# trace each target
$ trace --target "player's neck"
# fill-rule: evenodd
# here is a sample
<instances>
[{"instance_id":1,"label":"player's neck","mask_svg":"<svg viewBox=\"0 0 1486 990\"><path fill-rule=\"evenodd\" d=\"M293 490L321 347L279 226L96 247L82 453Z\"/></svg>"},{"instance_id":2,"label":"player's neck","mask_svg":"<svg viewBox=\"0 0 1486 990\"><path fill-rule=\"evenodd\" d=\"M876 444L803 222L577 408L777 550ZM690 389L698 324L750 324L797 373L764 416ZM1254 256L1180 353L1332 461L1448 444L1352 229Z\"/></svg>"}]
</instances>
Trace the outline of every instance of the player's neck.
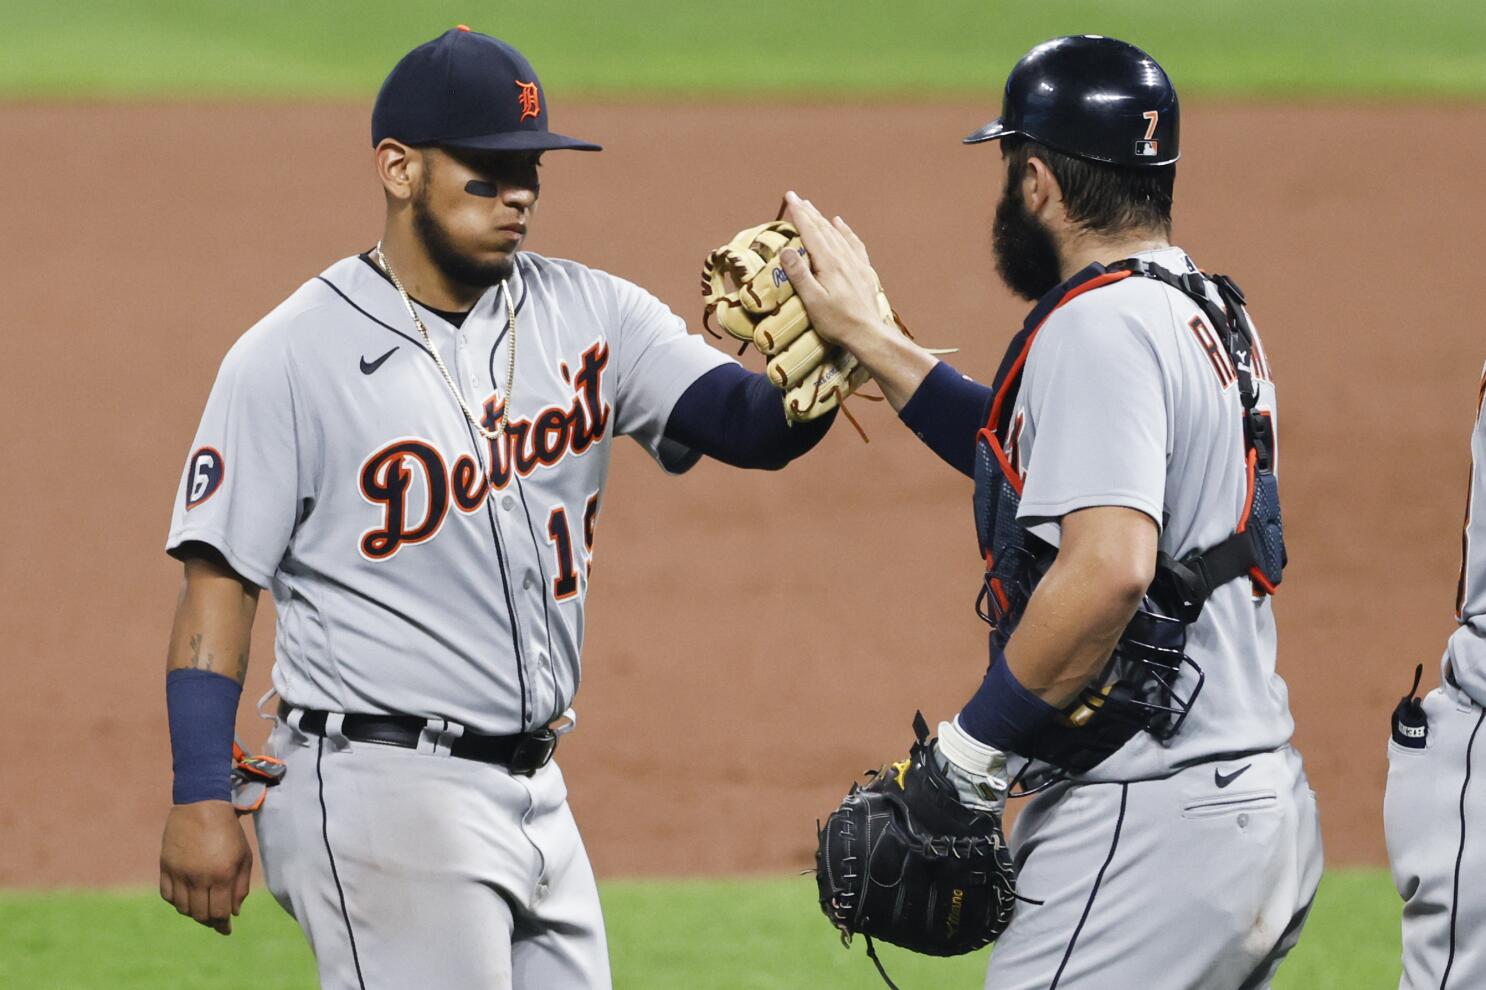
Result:
<instances>
[{"instance_id":1,"label":"player's neck","mask_svg":"<svg viewBox=\"0 0 1486 990\"><path fill-rule=\"evenodd\" d=\"M486 287L468 285L451 279L436 265L419 239L409 232L393 229L390 223L380 244L380 251L408 294L425 306L448 312L468 312L486 291Z\"/></svg>"},{"instance_id":2,"label":"player's neck","mask_svg":"<svg viewBox=\"0 0 1486 990\"><path fill-rule=\"evenodd\" d=\"M1097 263L1106 265L1141 253L1170 247L1169 235L1163 231L1143 229L1112 236L1104 236L1083 231L1072 232L1066 236L1060 246L1059 253L1063 279L1067 279L1092 264Z\"/></svg>"}]
</instances>

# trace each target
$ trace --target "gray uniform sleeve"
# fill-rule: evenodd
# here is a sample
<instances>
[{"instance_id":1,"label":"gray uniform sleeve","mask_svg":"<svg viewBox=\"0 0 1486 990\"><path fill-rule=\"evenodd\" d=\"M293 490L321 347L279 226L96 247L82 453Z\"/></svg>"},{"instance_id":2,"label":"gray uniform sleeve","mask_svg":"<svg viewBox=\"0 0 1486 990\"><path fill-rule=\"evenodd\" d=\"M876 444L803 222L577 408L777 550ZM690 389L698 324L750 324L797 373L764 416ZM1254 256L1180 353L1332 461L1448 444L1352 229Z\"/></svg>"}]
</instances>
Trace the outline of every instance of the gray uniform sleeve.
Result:
<instances>
[{"instance_id":1,"label":"gray uniform sleeve","mask_svg":"<svg viewBox=\"0 0 1486 990\"><path fill-rule=\"evenodd\" d=\"M1456 684L1479 704L1486 704L1486 407L1479 407L1471 444L1472 468L1464 537L1464 545L1457 604L1457 616L1460 626L1450 637L1444 659L1445 664ZM1483 371L1482 394L1486 396L1486 371Z\"/></svg>"},{"instance_id":2,"label":"gray uniform sleeve","mask_svg":"<svg viewBox=\"0 0 1486 990\"><path fill-rule=\"evenodd\" d=\"M175 557L187 542L204 542L218 550L237 573L261 587L267 587L289 543L300 503L299 462L303 452L296 436L295 399L284 340L254 330L245 335L225 356L209 397L179 485L166 550Z\"/></svg>"},{"instance_id":3,"label":"gray uniform sleeve","mask_svg":"<svg viewBox=\"0 0 1486 990\"><path fill-rule=\"evenodd\" d=\"M1057 544L1058 520L1075 510L1099 506L1123 506L1144 512L1161 526L1165 491L1168 432L1168 415L1164 377L1152 343L1144 330L1122 313L1097 306L1093 299L1083 304L1071 304L1050 317L1034 343L1023 384L1024 410L1032 440L1019 516L1037 534Z\"/></svg>"},{"instance_id":4,"label":"gray uniform sleeve","mask_svg":"<svg viewBox=\"0 0 1486 990\"><path fill-rule=\"evenodd\" d=\"M667 470L683 469L696 461L679 445L664 438L664 430L677 400L700 376L733 359L707 343L701 336L687 332L685 323L650 293L623 279L613 278L618 308L618 325L614 349L616 365L615 433L632 436Z\"/></svg>"}]
</instances>

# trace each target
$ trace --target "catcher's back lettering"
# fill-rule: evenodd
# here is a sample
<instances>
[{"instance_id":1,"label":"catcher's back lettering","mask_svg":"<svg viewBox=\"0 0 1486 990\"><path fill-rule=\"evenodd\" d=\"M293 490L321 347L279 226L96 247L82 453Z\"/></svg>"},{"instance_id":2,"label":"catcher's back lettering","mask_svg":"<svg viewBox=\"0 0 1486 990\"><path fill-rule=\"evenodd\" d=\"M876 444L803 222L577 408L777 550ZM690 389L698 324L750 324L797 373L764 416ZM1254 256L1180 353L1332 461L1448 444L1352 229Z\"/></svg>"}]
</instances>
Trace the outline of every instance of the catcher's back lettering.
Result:
<instances>
[{"instance_id":1,"label":"catcher's back lettering","mask_svg":"<svg viewBox=\"0 0 1486 990\"><path fill-rule=\"evenodd\" d=\"M1013 416L1008 455L1026 481L1018 516L1033 533L1057 546L1062 516L1089 506L1123 506L1144 512L1160 525L1159 549L1178 559L1221 542L1237 528L1248 497L1236 372L1213 329L1188 298L1152 280L1131 278L1088 292L1053 312L1031 348ZM1253 596L1248 581L1237 580L1218 588L1187 635L1187 652L1206 674L1206 683L1181 732L1164 744L1142 732L1086 776L1096 780L1126 780L1165 775L1175 768L1226 754L1267 751L1285 745L1293 729L1284 683L1275 671L1275 626L1269 598ZM1251 372L1259 389L1259 408L1275 421L1275 389L1256 335ZM1195 271L1192 261L1177 247L1136 255L1177 273Z\"/></svg>"}]
</instances>

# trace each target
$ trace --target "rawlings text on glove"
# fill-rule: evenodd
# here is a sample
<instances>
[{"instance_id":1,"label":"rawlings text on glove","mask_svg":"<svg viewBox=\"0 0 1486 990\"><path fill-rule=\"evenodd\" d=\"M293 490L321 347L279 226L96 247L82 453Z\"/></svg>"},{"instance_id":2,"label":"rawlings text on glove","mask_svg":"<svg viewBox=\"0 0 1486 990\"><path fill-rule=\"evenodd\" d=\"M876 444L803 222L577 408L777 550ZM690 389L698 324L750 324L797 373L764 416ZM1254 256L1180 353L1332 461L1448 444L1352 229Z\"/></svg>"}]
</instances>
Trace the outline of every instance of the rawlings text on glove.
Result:
<instances>
[{"instance_id":1,"label":"rawlings text on glove","mask_svg":"<svg viewBox=\"0 0 1486 990\"><path fill-rule=\"evenodd\" d=\"M705 301L704 326L711 317L732 336L752 344L769 359L765 370L770 381L783 392L786 416L792 422L810 421L832 410L868 380L869 374L850 353L823 340L811 327L808 316L778 260L785 250L806 254L796 228L788 221L777 220L740 231L729 243L710 253L703 267L702 286ZM876 296L881 317L903 329L880 287Z\"/></svg>"}]
</instances>

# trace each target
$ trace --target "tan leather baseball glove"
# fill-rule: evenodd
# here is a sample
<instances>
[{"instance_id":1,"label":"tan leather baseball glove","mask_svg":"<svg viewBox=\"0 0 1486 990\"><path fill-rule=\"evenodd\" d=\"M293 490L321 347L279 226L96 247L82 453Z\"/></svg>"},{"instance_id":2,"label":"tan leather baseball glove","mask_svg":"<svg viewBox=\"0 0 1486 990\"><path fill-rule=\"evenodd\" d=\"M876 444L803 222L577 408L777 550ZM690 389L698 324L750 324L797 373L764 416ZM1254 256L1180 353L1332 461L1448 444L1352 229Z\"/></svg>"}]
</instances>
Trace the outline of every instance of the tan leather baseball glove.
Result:
<instances>
[{"instance_id":1,"label":"tan leather baseball glove","mask_svg":"<svg viewBox=\"0 0 1486 990\"><path fill-rule=\"evenodd\" d=\"M811 328L809 318L778 260L786 250L806 254L797 230L790 222L780 219L740 231L729 242L713 251L706 259L701 279L705 302L704 325L710 329L712 319L729 335L752 344L767 358L766 376L783 394L786 417L791 422L809 421L829 412L869 380L869 373L846 350L825 341ZM877 300L882 318L907 333L879 286Z\"/></svg>"}]
</instances>

